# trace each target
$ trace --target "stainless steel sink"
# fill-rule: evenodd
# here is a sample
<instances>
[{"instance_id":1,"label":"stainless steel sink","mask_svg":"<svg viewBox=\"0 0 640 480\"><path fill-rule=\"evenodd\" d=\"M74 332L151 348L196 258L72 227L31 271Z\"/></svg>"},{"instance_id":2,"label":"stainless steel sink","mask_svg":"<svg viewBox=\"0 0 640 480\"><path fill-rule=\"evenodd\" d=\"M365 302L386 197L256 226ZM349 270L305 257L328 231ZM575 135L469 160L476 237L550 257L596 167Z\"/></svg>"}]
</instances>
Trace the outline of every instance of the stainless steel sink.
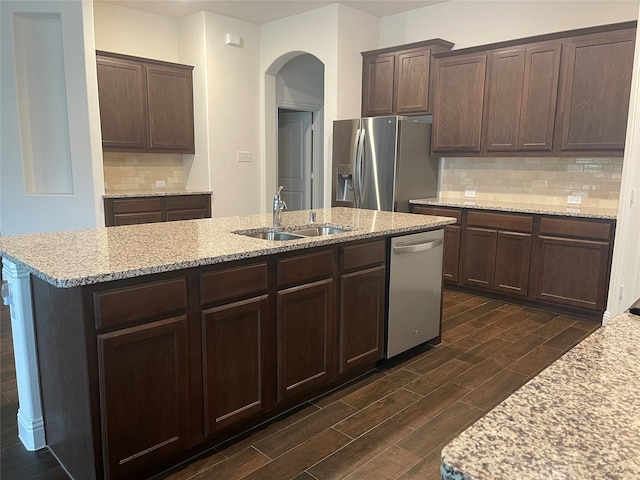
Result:
<instances>
[{"instance_id":1,"label":"stainless steel sink","mask_svg":"<svg viewBox=\"0 0 640 480\"><path fill-rule=\"evenodd\" d=\"M262 239L266 240L279 241L294 240L304 238L303 236L280 231L261 231L245 233L240 233L240 234L250 237Z\"/></svg>"},{"instance_id":2,"label":"stainless steel sink","mask_svg":"<svg viewBox=\"0 0 640 480\"><path fill-rule=\"evenodd\" d=\"M337 227L329 226L317 226L315 227L310 227L302 229L292 230L291 233L307 237L318 236L323 236L344 233L352 230Z\"/></svg>"},{"instance_id":3,"label":"stainless steel sink","mask_svg":"<svg viewBox=\"0 0 640 480\"><path fill-rule=\"evenodd\" d=\"M266 228L255 230L235 231L233 233L255 238L267 240L278 241L297 240L309 237L319 237L348 232L354 230L350 228L346 228L330 225L309 225L290 230L286 230L270 228Z\"/></svg>"}]
</instances>

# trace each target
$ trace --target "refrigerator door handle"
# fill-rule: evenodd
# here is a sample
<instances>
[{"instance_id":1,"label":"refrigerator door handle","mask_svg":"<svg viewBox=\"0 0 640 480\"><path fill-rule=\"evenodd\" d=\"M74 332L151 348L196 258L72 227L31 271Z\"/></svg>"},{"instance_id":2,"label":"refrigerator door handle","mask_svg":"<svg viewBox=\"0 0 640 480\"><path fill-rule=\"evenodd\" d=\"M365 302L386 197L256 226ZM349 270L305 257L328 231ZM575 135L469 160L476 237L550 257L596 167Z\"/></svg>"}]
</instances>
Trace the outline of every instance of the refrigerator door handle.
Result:
<instances>
[{"instance_id":1,"label":"refrigerator door handle","mask_svg":"<svg viewBox=\"0 0 640 480\"><path fill-rule=\"evenodd\" d=\"M354 155L353 162L354 170L352 178L352 184L354 196L354 207L357 208L359 207L359 200L358 195L359 191L358 182L358 161L360 153L360 141L362 129L358 128L356 131L356 134L354 142Z\"/></svg>"},{"instance_id":2,"label":"refrigerator door handle","mask_svg":"<svg viewBox=\"0 0 640 480\"><path fill-rule=\"evenodd\" d=\"M366 133L365 128L361 129L358 152L358 157L356 166L357 188L358 193L357 195L358 199L358 203L357 208L361 208L363 204L364 196L364 145Z\"/></svg>"}]
</instances>

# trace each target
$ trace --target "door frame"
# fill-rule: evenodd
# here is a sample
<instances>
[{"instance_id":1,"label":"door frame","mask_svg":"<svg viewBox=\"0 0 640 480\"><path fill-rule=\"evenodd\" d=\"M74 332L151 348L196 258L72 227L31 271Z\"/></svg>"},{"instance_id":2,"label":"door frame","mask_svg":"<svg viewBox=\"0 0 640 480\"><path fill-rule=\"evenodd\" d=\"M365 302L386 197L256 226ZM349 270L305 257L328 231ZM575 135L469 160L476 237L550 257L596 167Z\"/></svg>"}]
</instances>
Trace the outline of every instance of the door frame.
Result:
<instances>
[{"instance_id":1,"label":"door frame","mask_svg":"<svg viewBox=\"0 0 640 480\"><path fill-rule=\"evenodd\" d=\"M312 170L311 187L311 209L323 208L324 204L324 167L323 156L324 134L324 110L323 106L288 102L276 102L276 127L275 131L277 132L279 127L278 114L281 109L312 113L312 146L311 153L312 157L311 166ZM276 136L275 180L278 183L278 141ZM273 185L273 191L277 191L278 185Z\"/></svg>"}]
</instances>

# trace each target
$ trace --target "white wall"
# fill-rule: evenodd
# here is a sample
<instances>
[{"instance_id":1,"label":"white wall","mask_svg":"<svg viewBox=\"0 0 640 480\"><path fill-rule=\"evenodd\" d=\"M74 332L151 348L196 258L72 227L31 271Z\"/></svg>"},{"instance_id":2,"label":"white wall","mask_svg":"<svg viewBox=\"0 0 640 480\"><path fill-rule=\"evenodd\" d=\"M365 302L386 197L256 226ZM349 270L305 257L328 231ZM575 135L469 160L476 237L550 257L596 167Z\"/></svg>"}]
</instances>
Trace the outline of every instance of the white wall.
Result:
<instances>
[{"instance_id":1,"label":"white wall","mask_svg":"<svg viewBox=\"0 0 640 480\"><path fill-rule=\"evenodd\" d=\"M208 151L210 166L210 183L214 195L213 216L243 215L260 211L261 171L262 157L260 149L259 88L261 77L259 73L260 37L258 25L210 13L205 13L205 27L207 83L208 132L209 138ZM225 45L225 33L239 34L242 40L241 48ZM252 152L252 162L237 162L237 151Z\"/></svg>"},{"instance_id":2,"label":"white wall","mask_svg":"<svg viewBox=\"0 0 640 480\"><path fill-rule=\"evenodd\" d=\"M1 50L2 60L1 85L2 109L1 113L2 137L0 150L1 165L0 205L2 223L0 229L3 235L89 228L104 225L101 196L103 192L102 159L100 144L99 118L92 9L90 3L67 1L33 1L27 2L1 1ZM17 100L15 51L13 25L13 13L59 14L62 26L62 45L64 62L57 67L64 70L65 85L66 119L69 133L68 152L72 176L72 194L26 194L22 163L24 147L20 139L20 117ZM47 78L41 78L41 88L47 90ZM47 141L43 138L33 138L32 142Z\"/></svg>"},{"instance_id":3,"label":"white wall","mask_svg":"<svg viewBox=\"0 0 640 480\"><path fill-rule=\"evenodd\" d=\"M331 174L329 166L331 161L332 121L339 118L360 116L361 68L360 51L377 47L377 22L376 18L340 4L334 4L316 10L269 23L261 26L260 74L263 81L261 93L263 148L265 153L263 177L265 181L263 189L264 209L270 208L270 202L276 187L276 165L277 161L276 142L277 109L275 102L275 76L283 65L292 58L302 53L312 54L324 64L324 149L325 154L324 185L325 206L330 205Z\"/></svg>"},{"instance_id":4,"label":"white wall","mask_svg":"<svg viewBox=\"0 0 640 480\"><path fill-rule=\"evenodd\" d=\"M278 106L292 108L306 106L310 108L322 107L324 104L324 64L310 54L302 54L288 61L281 69L276 77L276 97Z\"/></svg>"},{"instance_id":5,"label":"white wall","mask_svg":"<svg viewBox=\"0 0 640 480\"><path fill-rule=\"evenodd\" d=\"M638 159L640 155L640 41L637 36L636 41L633 76L623 169L620 200L618 211L611 279L607 305L606 320L627 309L635 301L640 298L640 163Z\"/></svg>"},{"instance_id":6,"label":"white wall","mask_svg":"<svg viewBox=\"0 0 640 480\"><path fill-rule=\"evenodd\" d=\"M179 47L179 32L178 23L176 19L144 12L114 4L101 2L93 2L95 22L95 41L96 49L178 63L180 62Z\"/></svg>"},{"instance_id":7,"label":"white wall","mask_svg":"<svg viewBox=\"0 0 640 480\"><path fill-rule=\"evenodd\" d=\"M554 1L522 0L484 1L452 0L452 1L382 18L380 22L380 46L385 47L434 38L441 38L455 43L454 49L462 48L560 31L638 19L638 1Z\"/></svg>"},{"instance_id":8,"label":"white wall","mask_svg":"<svg viewBox=\"0 0 640 480\"><path fill-rule=\"evenodd\" d=\"M181 19L173 19L120 6L96 2L96 44L98 49L185 64L194 65L195 155L183 155L186 188L195 189L211 189L213 193L212 216L240 215L261 211L261 162L259 124L259 52L260 46L259 27L254 24L207 12L200 12ZM225 45L225 33L239 34L242 39L241 47ZM252 152L252 162L237 163L237 151Z\"/></svg>"}]
</instances>

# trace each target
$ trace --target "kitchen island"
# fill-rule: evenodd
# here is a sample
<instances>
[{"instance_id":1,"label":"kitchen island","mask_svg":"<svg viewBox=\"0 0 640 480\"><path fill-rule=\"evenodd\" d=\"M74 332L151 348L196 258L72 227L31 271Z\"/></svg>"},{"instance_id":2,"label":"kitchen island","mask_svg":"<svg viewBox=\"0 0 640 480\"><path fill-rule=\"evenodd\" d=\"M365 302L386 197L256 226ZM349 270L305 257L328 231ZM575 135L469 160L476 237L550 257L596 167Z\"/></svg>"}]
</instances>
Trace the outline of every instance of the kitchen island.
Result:
<instances>
[{"instance_id":1,"label":"kitchen island","mask_svg":"<svg viewBox=\"0 0 640 480\"><path fill-rule=\"evenodd\" d=\"M34 412L22 417L20 438L29 433L27 426L46 433L46 444L75 478L144 478L337 386L371 369L383 354L384 318L389 238L441 228L454 220L447 218L340 208L318 210L315 226L331 226L335 234L274 241L246 236L270 228L273 216L266 214L0 238L0 252L11 287L13 337L24 337L33 362L26 370L29 382L18 381L21 412L25 388L30 394L26 401ZM309 211L283 213L284 232L309 227ZM44 415L44 430L37 419L40 390Z\"/></svg>"},{"instance_id":2,"label":"kitchen island","mask_svg":"<svg viewBox=\"0 0 640 480\"><path fill-rule=\"evenodd\" d=\"M623 312L587 338L546 369L452 441L442 451L441 473L444 480L520 479L529 480L605 478L611 479L636 478L640 477L640 398L638 394L640 363L636 348L640 341L640 317Z\"/></svg>"}]
</instances>

